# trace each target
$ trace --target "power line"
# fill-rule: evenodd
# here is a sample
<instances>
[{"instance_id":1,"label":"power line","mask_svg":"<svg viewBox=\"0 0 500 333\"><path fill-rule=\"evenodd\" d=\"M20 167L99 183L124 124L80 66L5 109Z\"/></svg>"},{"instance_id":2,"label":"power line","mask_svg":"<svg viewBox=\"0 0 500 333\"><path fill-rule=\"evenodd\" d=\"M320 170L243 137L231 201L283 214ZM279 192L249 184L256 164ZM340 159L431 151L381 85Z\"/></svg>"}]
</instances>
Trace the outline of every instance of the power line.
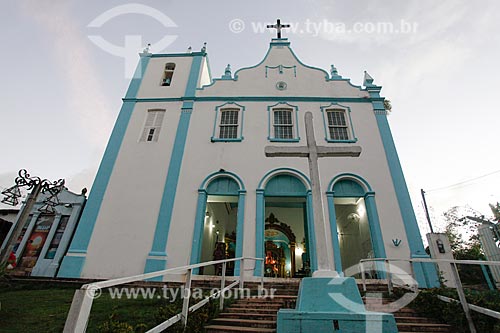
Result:
<instances>
[{"instance_id":1,"label":"power line","mask_svg":"<svg viewBox=\"0 0 500 333\"><path fill-rule=\"evenodd\" d=\"M454 184L438 188L432 189L425 192L427 193L439 191L446 189L463 185L476 180L498 173L500 173L500 170L497 170L492 172L470 179Z\"/></svg>"}]
</instances>

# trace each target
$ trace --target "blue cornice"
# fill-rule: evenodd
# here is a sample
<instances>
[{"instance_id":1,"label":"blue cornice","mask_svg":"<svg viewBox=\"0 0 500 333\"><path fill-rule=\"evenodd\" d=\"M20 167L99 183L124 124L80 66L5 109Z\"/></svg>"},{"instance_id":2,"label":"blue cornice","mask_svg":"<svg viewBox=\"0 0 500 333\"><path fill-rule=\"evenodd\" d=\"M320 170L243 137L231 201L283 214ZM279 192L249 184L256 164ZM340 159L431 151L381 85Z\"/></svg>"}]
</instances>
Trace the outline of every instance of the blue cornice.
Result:
<instances>
[{"instance_id":1,"label":"blue cornice","mask_svg":"<svg viewBox=\"0 0 500 333\"><path fill-rule=\"evenodd\" d=\"M340 103L362 103L383 102L385 98L379 97L333 97L311 96L198 96L186 98L187 97L159 98L130 98L126 97L122 99L123 101L142 102L175 102L187 100L198 102L215 101L238 102L280 102L284 101L291 102L297 102Z\"/></svg>"},{"instance_id":2,"label":"blue cornice","mask_svg":"<svg viewBox=\"0 0 500 333\"><path fill-rule=\"evenodd\" d=\"M208 54L205 52L193 52L191 53L181 53L163 54L153 54L149 56L153 58L174 57L188 57L201 56L205 56Z\"/></svg>"}]
</instances>

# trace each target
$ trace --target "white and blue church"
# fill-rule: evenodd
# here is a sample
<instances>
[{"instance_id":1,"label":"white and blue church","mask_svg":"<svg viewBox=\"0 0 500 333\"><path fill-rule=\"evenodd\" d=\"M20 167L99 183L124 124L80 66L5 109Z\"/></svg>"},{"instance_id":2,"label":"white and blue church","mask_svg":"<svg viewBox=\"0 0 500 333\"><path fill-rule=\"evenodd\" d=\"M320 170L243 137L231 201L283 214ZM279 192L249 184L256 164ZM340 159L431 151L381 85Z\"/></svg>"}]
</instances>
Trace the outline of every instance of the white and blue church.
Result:
<instances>
[{"instance_id":1,"label":"white and blue church","mask_svg":"<svg viewBox=\"0 0 500 333\"><path fill-rule=\"evenodd\" d=\"M219 259L245 257L264 258L264 265L249 261L228 266L228 274L281 278L308 277L327 265L340 274L366 258L426 258L426 254L390 129L381 89L366 72L362 87L341 76L333 65L329 71L303 64L293 51L288 38L275 38L270 41L268 52L257 65L232 71L229 64L221 78L212 78L205 46L198 52L153 54L146 50L140 54L140 62L128 89L78 226L58 273L58 277L102 279L134 275ZM433 286L436 281L436 271L416 263L413 268L420 286ZM198 270L197 275L220 275L217 266ZM372 277L382 274L373 268Z\"/></svg>"}]
</instances>

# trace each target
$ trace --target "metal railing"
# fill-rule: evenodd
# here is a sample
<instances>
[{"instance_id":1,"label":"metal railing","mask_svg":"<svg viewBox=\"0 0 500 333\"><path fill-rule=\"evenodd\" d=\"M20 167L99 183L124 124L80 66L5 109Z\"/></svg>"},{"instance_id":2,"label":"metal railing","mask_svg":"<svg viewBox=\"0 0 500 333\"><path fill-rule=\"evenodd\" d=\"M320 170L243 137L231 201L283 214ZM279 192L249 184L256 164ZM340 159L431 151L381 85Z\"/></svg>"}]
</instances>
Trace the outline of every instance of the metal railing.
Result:
<instances>
[{"instance_id":1,"label":"metal railing","mask_svg":"<svg viewBox=\"0 0 500 333\"><path fill-rule=\"evenodd\" d=\"M189 313L196 311L211 300L220 297L219 309L222 310L224 306L224 293L239 284L240 289L244 288L245 273L244 265L246 260L251 260L256 262L261 261L261 272L264 273L264 258L242 257L237 258L213 261L173 268L155 272L97 282L83 285L80 289L76 290L64 328L64 333L85 333L93 301L97 291L107 288L125 284L164 276L168 274L182 272L185 276L185 283L183 289L183 304L181 312L146 332L151 333L161 332L181 320L185 328L186 326ZM221 288L194 305L189 307L193 269L213 265L222 265ZM226 273L227 263L238 261L240 264L240 275L235 281L226 286ZM260 288L263 289L264 277L263 274L260 278Z\"/></svg>"},{"instance_id":2,"label":"metal railing","mask_svg":"<svg viewBox=\"0 0 500 333\"><path fill-rule=\"evenodd\" d=\"M401 259L399 258L376 258L372 259L360 259L359 266L362 281L363 289L366 293L365 263L372 262L376 263L383 262L385 265L385 271L389 295L392 294L394 285L393 274L391 271L391 262L408 262L410 265L410 273L409 275L415 283L408 287L414 291L418 291L418 283L416 279L413 263L449 264L451 268L452 276L459 299L459 300L452 299L439 295L438 297L441 301L450 302L460 302L464 311L469 327L471 333L477 333L470 311L471 310L499 319L500 317L500 313L492 310L472 305L467 302L462 283L457 268L457 264L496 266L500 266L500 262L496 261L470 260L435 259L421 258ZM402 287L406 287L404 284Z\"/></svg>"}]
</instances>

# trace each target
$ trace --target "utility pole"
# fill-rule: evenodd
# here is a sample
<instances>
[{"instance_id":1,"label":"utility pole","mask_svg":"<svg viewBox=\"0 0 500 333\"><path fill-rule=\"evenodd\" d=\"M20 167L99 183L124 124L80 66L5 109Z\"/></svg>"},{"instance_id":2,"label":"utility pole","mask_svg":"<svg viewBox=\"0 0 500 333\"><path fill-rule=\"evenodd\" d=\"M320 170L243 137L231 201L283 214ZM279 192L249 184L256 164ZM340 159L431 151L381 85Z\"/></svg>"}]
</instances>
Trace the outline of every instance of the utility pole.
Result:
<instances>
[{"instance_id":1,"label":"utility pole","mask_svg":"<svg viewBox=\"0 0 500 333\"><path fill-rule=\"evenodd\" d=\"M421 191L421 193L423 200L424 207L426 215L427 220L430 228L431 233L435 233L434 232L431 222L430 216L429 214L427 205L425 196L425 192L422 188Z\"/></svg>"}]
</instances>

